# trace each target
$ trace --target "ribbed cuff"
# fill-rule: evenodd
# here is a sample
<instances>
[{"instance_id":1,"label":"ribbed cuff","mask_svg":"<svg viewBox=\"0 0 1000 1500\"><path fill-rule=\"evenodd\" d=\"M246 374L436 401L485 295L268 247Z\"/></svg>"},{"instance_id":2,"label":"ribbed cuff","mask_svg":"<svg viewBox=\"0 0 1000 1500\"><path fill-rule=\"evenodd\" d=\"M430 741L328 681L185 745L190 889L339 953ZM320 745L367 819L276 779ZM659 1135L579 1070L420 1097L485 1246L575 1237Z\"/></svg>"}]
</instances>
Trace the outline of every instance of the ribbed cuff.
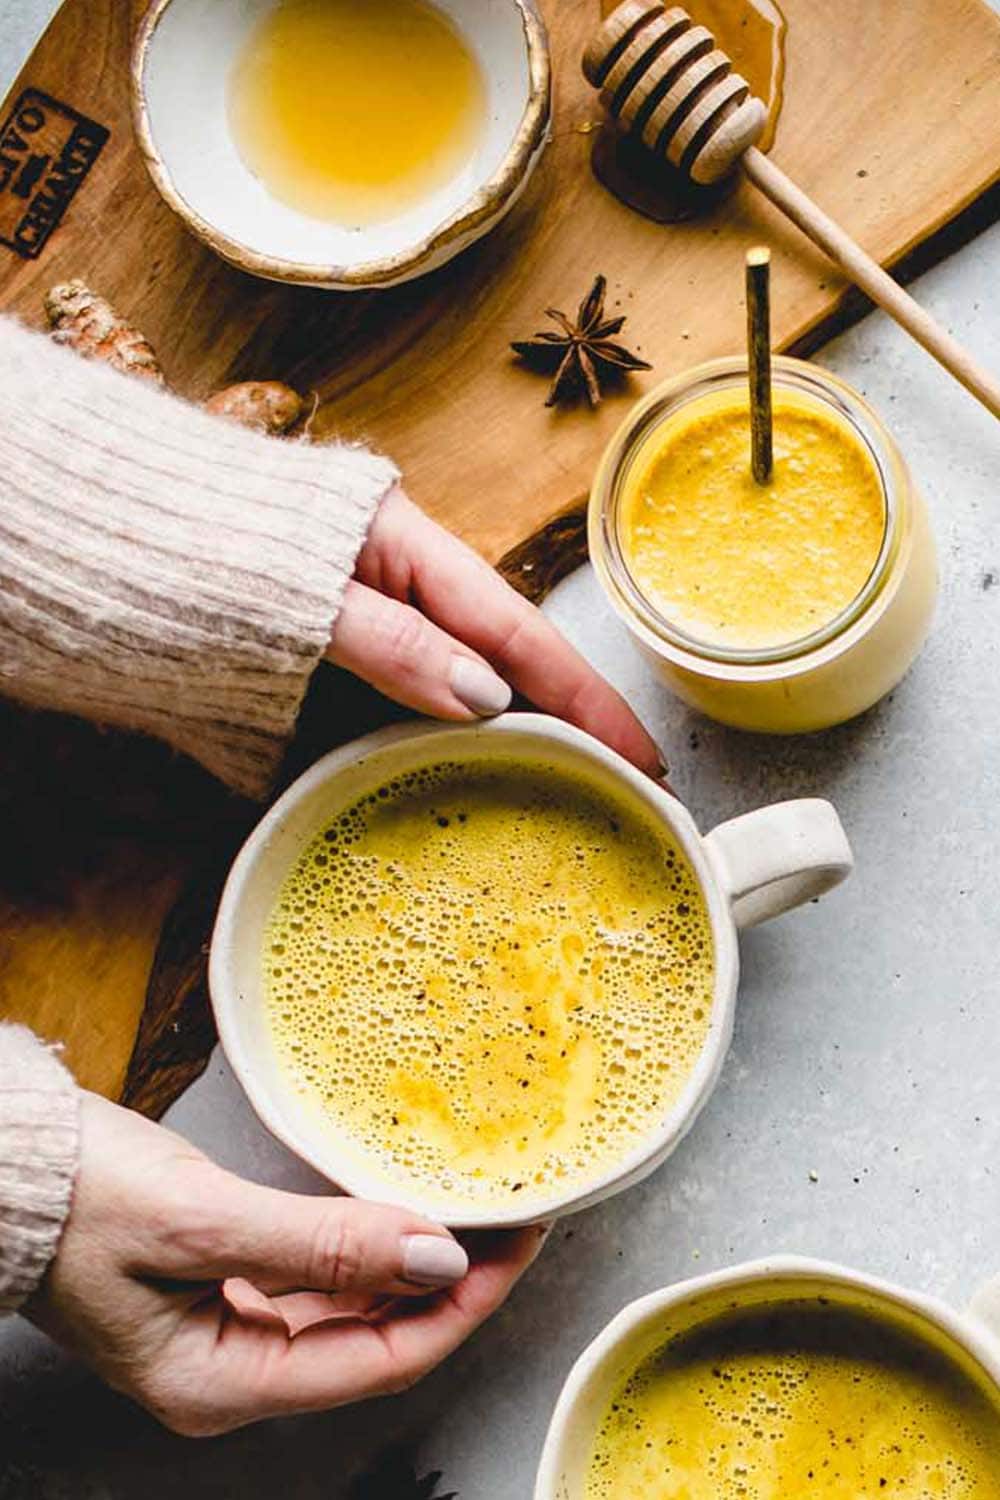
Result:
<instances>
[{"instance_id":1,"label":"ribbed cuff","mask_svg":"<svg viewBox=\"0 0 1000 1500\"><path fill-rule=\"evenodd\" d=\"M345 587L378 506L399 475L393 464L361 447L276 440L253 433L0 320L0 690L30 706L56 709L154 735L195 757L236 790L254 797L266 796L291 735L309 679L330 638Z\"/></svg>"},{"instance_id":2,"label":"ribbed cuff","mask_svg":"<svg viewBox=\"0 0 1000 1500\"><path fill-rule=\"evenodd\" d=\"M0 1025L0 1314L14 1312L37 1287L56 1251L71 1202L79 1151L79 1093L73 1079L58 1057L24 1026Z\"/></svg>"}]
</instances>

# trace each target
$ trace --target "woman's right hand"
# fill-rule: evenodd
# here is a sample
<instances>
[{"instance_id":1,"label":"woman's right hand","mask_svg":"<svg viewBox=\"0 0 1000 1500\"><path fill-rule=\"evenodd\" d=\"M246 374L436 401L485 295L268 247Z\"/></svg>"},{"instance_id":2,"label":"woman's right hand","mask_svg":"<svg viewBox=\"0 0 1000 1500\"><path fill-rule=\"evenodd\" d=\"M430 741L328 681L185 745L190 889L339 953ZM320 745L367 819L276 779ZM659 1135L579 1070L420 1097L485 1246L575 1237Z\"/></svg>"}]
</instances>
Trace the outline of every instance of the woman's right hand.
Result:
<instances>
[{"instance_id":1,"label":"woman's right hand","mask_svg":"<svg viewBox=\"0 0 1000 1500\"><path fill-rule=\"evenodd\" d=\"M453 1351L502 1301L541 1248L541 1229L476 1236L468 1255L446 1229L403 1210L346 1198L297 1196L248 1183L218 1167L190 1144L158 1125L93 1095L82 1094L81 1161L70 1214L53 1265L25 1312L40 1327L88 1361L111 1385L135 1398L175 1431L192 1436L220 1433L267 1416L313 1411L406 1389Z\"/></svg>"},{"instance_id":2,"label":"woman's right hand","mask_svg":"<svg viewBox=\"0 0 1000 1500\"><path fill-rule=\"evenodd\" d=\"M667 773L659 750L622 696L580 655L537 608L519 594L473 550L419 509L397 484L385 497L371 526L332 633L328 657L403 705L442 719L467 721L505 711L515 690L538 709L564 719L592 734L656 779Z\"/></svg>"}]
</instances>

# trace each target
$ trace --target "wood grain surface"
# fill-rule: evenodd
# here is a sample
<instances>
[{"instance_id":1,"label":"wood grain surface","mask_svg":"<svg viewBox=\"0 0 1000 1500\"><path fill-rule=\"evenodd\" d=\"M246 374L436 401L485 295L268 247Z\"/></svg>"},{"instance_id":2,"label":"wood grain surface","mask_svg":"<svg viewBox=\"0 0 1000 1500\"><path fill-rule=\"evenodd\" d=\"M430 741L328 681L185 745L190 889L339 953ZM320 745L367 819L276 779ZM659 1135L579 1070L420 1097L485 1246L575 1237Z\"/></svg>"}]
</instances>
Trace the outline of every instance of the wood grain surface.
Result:
<instances>
[{"instance_id":1,"label":"wood grain surface","mask_svg":"<svg viewBox=\"0 0 1000 1500\"><path fill-rule=\"evenodd\" d=\"M80 275L150 336L173 388L197 398L234 379L277 377L321 397L313 434L365 437L394 455L415 498L476 546L535 598L584 555L580 508L599 451L635 395L685 365L739 348L744 326L742 255L750 242L772 247L774 344L801 347L843 313L846 289L834 269L746 183L681 224L662 225L627 208L599 185L590 169L600 109L578 66L584 43L600 14L599 0L542 0L552 37L556 86L554 139L527 193L503 227L447 268L417 283L377 294L331 294L267 285L226 267L188 235L151 188L130 136L126 63L139 0L68 0L14 86L2 116L23 99L37 133L0 144L0 307L41 326L43 294L53 282ZM63 1041L83 1083L158 1113L203 1064L210 1044L202 951L222 872L254 813L161 748L48 716L0 708L0 1009ZM775 159L883 263L914 254L1000 179L1000 21L980 0L787 0L786 95L772 150ZM609 397L598 411L545 409L545 382L509 357L509 340L532 334L548 305L572 311L598 271L609 277L609 304L629 315L624 337L655 369ZM324 673L288 767L378 721L385 707Z\"/></svg>"}]
</instances>

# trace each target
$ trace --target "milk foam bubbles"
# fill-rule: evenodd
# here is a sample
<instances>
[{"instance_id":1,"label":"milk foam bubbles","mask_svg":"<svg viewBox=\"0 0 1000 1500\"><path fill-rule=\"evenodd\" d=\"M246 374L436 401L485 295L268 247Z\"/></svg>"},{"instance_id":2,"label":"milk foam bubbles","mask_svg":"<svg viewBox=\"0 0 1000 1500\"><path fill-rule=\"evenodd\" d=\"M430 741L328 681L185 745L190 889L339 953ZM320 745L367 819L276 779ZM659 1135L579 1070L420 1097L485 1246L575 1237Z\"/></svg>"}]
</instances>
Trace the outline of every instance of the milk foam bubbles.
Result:
<instances>
[{"instance_id":1,"label":"milk foam bubbles","mask_svg":"<svg viewBox=\"0 0 1000 1500\"><path fill-rule=\"evenodd\" d=\"M885 1319L820 1298L767 1309L743 1309L679 1336L645 1359L619 1386L599 1427L587 1478L584 1500L780 1500L807 1495L812 1500L886 1496L894 1500L992 1500L1000 1495L1000 1411L982 1382L941 1351Z\"/></svg>"},{"instance_id":2,"label":"milk foam bubbles","mask_svg":"<svg viewBox=\"0 0 1000 1500\"><path fill-rule=\"evenodd\" d=\"M678 844L636 805L606 795L577 775L516 761L434 765L399 777L360 799L317 833L287 876L268 927L264 954L268 1017L280 1064L299 1095L372 1154L389 1180L414 1180L458 1204L529 1203L597 1177L639 1144L678 1101L711 1027L715 959L710 923L696 878Z\"/></svg>"}]
</instances>

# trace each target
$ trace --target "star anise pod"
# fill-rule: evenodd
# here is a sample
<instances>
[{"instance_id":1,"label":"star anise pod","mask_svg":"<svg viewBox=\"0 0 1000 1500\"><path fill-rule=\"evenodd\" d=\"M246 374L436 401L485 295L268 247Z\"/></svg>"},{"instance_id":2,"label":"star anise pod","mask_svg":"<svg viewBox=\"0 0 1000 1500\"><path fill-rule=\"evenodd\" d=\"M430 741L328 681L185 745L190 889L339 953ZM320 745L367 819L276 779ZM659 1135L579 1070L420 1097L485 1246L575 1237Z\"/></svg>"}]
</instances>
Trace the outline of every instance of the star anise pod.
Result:
<instances>
[{"instance_id":1,"label":"star anise pod","mask_svg":"<svg viewBox=\"0 0 1000 1500\"><path fill-rule=\"evenodd\" d=\"M601 402L601 379L625 372L651 369L651 365L612 339L626 323L624 315L605 319L606 278L598 274L590 291L580 304L575 325L564 312L551 308L545 314L556 323L560 331L546 330L538 332L529 340L512 342L511 348L535 370L555 374L545 406L552 406L583 391L592 409Z\"/></svg>"}]
</instances>

